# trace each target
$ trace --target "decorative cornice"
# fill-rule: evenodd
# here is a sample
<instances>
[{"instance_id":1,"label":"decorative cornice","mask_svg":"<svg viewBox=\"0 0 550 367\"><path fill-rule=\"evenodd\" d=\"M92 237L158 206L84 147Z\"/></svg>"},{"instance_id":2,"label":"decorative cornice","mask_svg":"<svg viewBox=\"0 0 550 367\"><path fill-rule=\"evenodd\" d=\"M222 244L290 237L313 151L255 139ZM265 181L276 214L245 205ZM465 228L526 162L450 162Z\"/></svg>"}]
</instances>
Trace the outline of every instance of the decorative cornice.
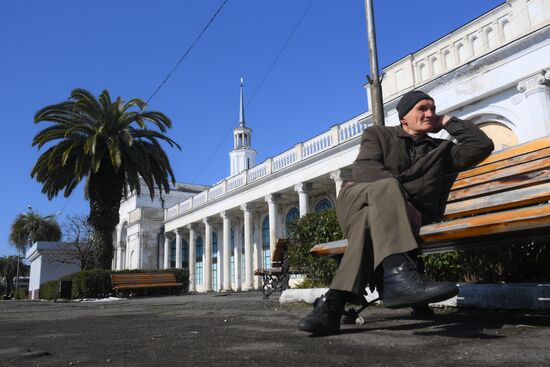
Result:
<instances>
[{"instance_id":1,"label":"decorative cornice","mask_svg":"<svg viewBox=\"0 0 550 367\"><path fill-rule=\"evenodd\" d=\"M541 70L541 72L525 79L519 82L517 86L518 91L522 92L526 94L529 94L537 90L542 87L548 87L550 84L550 71Z\"/></svg>"},{"instance_id":2,"label":"decorative cornice","mask_svg":"<svg viewBox=\"0 0 550 367\"><path fill-rule=\"evenodd\" d=\"M306 193L311 191L312 189L312 183L308 182L304 182L297 184L294 186L294 190L300 193Z\"/></svg>"}]
</instances>

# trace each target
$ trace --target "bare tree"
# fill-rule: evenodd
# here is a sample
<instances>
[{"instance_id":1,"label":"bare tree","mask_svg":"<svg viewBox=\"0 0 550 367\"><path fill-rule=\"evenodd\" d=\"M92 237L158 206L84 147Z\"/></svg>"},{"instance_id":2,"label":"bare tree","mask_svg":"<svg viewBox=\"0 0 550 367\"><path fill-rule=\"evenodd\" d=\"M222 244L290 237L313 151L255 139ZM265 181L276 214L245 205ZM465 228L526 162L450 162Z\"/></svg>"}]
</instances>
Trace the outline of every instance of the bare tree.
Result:
<instances>
[{"instance_id":1,"label":"bare tree","mask_svg":"<svg viewBox=\"0 0 550 367\"><path fill-rule=\"evenodd\" d=\"M93 268L95 264L93 250L93 245L94 231L93 227L89 224L87 216L83 215L68 215L62 225L63 238L63 242L55 251L51 251L51 260L56 262L70 264L75 264L79 266L81 270L85 270Z\"/></svg>"}]
</instances>

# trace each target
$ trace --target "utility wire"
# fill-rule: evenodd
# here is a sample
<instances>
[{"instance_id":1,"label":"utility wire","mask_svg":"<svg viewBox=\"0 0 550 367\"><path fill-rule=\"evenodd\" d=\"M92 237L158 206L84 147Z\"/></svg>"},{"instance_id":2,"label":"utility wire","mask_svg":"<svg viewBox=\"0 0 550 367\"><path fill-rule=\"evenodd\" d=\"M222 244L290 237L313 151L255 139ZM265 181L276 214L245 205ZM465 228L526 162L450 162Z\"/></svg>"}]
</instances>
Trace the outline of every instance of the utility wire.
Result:
<instances>
[{"instance_id":1,"label":"utility wire","mask_svg":"<svg viewBox=\"0 0 550 367\"><path fill-rule=\"evenodd\" d=\"M276 64L282 54L304 19L315 0L311 0L286 40L258 85L255 89L246 103L245 106L248 107L253 99L260 89L266 80ZM215 155L219 150L233 129L234 124L233 122L232 126L226 133L215 149L211 154L205 164L201 168L195 177L191 182L195 183L198 178L209 164Z\"/></svg>"},{"instance_id":2,"label":"utility wire","mask_svg":"<svg viewBox=\"0 0 550 367\"><path fill-rule=\"evenodd\" d=\"M191 45L184 54L178 61L172 69L167 75L150 97L146 100L147 105L150 101L158 92L168 80L190 52L198 42L202 36L220 12L227 2L229 0L224 0L223 2L214 14L206 25L199 34Z\"/></svg>"}]
</instances>

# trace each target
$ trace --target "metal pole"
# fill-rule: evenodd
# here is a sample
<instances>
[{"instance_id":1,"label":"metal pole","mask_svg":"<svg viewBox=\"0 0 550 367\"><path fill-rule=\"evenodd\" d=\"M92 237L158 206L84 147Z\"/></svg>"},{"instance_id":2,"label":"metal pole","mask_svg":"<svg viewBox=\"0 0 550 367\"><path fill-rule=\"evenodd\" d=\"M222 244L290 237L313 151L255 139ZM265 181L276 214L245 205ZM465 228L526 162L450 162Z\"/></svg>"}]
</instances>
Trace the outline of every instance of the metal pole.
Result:
<instances>
[{"instance_id":1,"label":"metal pole","mask_svg":"<svg viewBox=\"0 0 550 367\"><path fill-rule=\"evenodd\" d=\"M370 106L372 113L374 125L384 125L384 116L383 99L381 85L381 79L378 70L378 60L376 42L373 6L372 0L365 0L365 7L369 49L371 77L367 77L370 85L371 106Z\"/></svg>"}]
</instances>

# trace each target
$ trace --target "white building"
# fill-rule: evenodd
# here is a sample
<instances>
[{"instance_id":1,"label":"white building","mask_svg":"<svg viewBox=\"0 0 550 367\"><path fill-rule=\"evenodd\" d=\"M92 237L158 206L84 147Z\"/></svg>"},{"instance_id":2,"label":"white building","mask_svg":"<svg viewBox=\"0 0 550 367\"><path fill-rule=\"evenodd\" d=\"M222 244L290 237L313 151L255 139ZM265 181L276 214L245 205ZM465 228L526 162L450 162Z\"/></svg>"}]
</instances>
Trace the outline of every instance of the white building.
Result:
<instances>
[{"instance_id":1,"label":"white building","mask_svg":"<svg viewBox=\"0 0 550 367\"><path fill-rule=\"evenodd\" d=\"M231 176L208 188L180 184L181 190L165 195L163 203L134 196L123 202L120 210L121 222L117 228L115 268L190 267L190 290L203 291L258 288L259 280L253 276L253 269L269 266L271 253L278 237L285 237L287 221L310 212L333 206L342 182L346 177L358 152L361 133L371 122L371 112L367 111L283 152L256 165L251 142L252 131L245 126L241 87L240 125L234 131L234 148L230 155ZM472 120L492 138L499 149L550 134L550 0L509 0L503 4L416 52L398 60L384 69L383 89L386 126L399 124L395 107L401 95L412 89L421 89L434 97L439 113L445 113Z\"/></svg>"},{"instance_id":2,"label":"white building","mask_svg":"<svg viewBox=\"0 0 550 367\"><path fill-rule=\"evenodd\" d=\"M58 279L63 276L80 271L80 266L72 261L63 261L75 256L70 254L75 251L65 243L59 242L50 242L40 241L34 243L32 247L27 251L26 256L30 263L30 268L29 287L28 291L29 299L40 299L39 292L40 286L46 282Z\"/></svg>"}]
</instances>

